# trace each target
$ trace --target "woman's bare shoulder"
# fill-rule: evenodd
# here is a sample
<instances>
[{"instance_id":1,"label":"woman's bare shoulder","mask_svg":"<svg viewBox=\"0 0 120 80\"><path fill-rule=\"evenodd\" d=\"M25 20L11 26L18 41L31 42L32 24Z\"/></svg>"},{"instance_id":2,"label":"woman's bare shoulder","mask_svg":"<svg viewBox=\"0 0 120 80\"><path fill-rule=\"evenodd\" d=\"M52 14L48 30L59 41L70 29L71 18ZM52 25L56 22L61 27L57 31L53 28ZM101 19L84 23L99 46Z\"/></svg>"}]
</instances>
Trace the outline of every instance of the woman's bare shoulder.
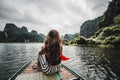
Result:
<instances>
[{"instance_id":1,"label":"woman's bare shoulder","mask_svg":"<svg viewBox=\"0 0 120 80\"><path fill-rule=\"evenodd\" d=\"M64 45L60 44L60 48L61 47Z\"/></svg>"}]
</instances>

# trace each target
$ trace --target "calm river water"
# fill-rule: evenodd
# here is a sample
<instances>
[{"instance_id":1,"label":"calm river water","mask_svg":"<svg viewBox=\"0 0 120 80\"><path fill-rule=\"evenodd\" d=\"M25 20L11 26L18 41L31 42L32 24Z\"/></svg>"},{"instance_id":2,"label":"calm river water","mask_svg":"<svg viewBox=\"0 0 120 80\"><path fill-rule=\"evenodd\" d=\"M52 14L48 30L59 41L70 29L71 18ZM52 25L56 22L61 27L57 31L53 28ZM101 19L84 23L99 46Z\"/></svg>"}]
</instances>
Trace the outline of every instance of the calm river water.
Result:
<instances>
[{"instance_id":1,"label":"calm river water","mask_svg":"<svg viewBox=\"0 0 120 80\"><path fill-rule=\"evenodd\" d=\"M62 62L64 64L77 73L88 80L120 80L120 49L105 48L91 47L85 47L67 46L63 46L63 54L71 58L70 59L70 60ZM25 64L25 62L32 60L36 60L38 52L39 52L41 45L44 45L40 43L0 43L0 80L8 80L8 78L14 74L21 66Z\"/></svg>"}]
</instances>

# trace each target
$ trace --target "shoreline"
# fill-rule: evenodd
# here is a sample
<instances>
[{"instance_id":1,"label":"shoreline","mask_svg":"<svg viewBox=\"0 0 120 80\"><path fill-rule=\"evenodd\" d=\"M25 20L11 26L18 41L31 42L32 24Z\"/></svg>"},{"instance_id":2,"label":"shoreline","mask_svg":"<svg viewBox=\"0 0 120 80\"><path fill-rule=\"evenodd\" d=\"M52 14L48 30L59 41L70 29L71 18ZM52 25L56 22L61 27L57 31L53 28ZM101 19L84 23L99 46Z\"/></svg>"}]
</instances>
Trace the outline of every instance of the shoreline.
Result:
<instances>
[{"instance_id":1,"label":"shoreline","mask_svg":"<svg viewBox=\"0 0 120 80\"><path fill-rule=\"evenodd\" d=\"M94 45L90 44L91 45L81 44L77 45L79 44L69 44L67 45L63 44L63 46L71 46L84 47L94 47L107 48L120 48L119 46L107 45L102 44L98 45ZM28 44L28 43L31 44L39 44L37 43L43 44L45 42L0 42L0 44L3 43L9 43L14 44L15 43Z\"/></svg>"}]
</instances>

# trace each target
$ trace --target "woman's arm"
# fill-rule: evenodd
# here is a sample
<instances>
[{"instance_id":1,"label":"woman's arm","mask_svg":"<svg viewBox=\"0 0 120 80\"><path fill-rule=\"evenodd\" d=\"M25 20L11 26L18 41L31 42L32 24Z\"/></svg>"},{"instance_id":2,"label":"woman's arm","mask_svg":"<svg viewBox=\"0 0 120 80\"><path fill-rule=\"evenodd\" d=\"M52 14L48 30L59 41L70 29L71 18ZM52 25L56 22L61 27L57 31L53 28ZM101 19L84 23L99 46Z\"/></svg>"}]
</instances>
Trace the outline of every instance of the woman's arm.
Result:
<instances>
[{"instance_id":1,"label":"woman's arm","mask_svg":"<svg viewBox=\"0 0 120 80\"><path fill-rule=\"evenodd\" d=\"M39 65L39 55L44 54L44 52L45 46L43 45L40 50L38 54L38 59L37 57L38 63Z\"/></svg>"},{"instance_id":2,"label":"woman's arm","mask_svg":"<svg viewBox=\"0 0 120 80\"><path fill-rule=\"evenodd\" d=\"M45 52L45 46L43 45L40 50L39 53L40 54L44 54Z\"/></svg>"}]
</instances>

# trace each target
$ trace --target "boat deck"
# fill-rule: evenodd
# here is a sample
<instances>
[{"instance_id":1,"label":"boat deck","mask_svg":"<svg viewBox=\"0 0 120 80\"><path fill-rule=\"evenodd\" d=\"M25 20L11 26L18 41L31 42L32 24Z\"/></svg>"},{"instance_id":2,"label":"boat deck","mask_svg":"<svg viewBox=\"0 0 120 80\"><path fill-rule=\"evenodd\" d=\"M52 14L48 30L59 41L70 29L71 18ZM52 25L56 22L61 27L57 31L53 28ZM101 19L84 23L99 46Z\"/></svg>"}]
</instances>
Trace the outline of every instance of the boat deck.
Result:
<instances>
[{"instance_id":1,"label":"boat deck","mask_svg":"<svg viewBox=\"0 0 120 80\"><path fill-rule=\"evenodd\" d=\"M59 79L55 76L57 75L54 75L48 76L41 72L36 72L38 73L33 73L21 75L20 75L14 80L57 80Z\"/></svg>"},{"instance_id":2,"label":"boat deck","mask_svg":"<svg viewBox=\"0 0 120 80\"><path fill-rule=\"evenodd\" d=\"M37 65L35 65L34 70L32 67L35 62L32 62L22 73L17 76L15 80L68 80L73 78L77 78L66 70L66 69L61 67L60 72L52 75L47 75L43 73Z\"/></svg>"}]
</instances>

